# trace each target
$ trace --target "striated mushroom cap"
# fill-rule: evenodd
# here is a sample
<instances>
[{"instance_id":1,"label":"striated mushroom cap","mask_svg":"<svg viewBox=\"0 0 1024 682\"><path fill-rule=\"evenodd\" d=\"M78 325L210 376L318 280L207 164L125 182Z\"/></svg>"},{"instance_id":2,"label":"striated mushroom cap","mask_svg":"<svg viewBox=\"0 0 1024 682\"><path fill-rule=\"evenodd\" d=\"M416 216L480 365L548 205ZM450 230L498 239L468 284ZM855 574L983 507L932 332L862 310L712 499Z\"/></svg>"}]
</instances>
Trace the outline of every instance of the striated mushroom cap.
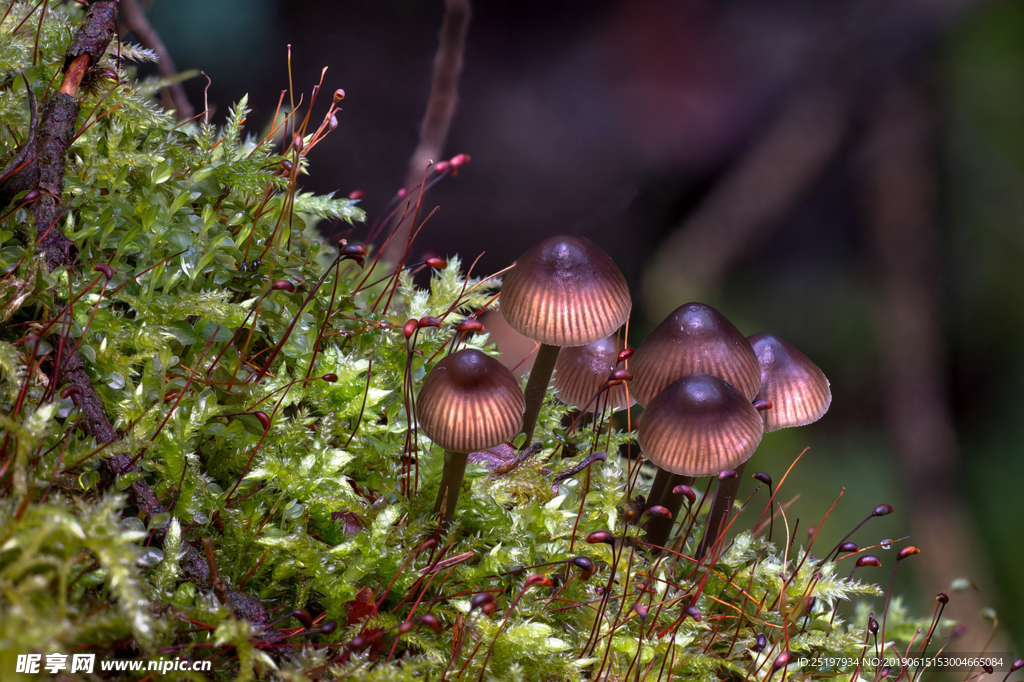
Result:
<instances>
[{"instance_id":1,"label":"striated mushroom cap","mask_svg":"<svg viewBox=\"0 0 1024 682\"><path fill-rule=\"evenodd\" d=\"M734 469L751 457L761 439L763 428L761 417L744 395L717 377L699 372L689 375L674 382L649 402L638 426L638 441L646 456L658 467L672 473L690 476L710 476L726 469Z\"/></svg>"},{"instance_id":2,"label":"striated mushroom cap","mask_svg":"<svg viewBox=\"0 0 1024 682\"><path fill-rule=\"evenodd\" d=\"M610 387L599 401L596 396L616 366L618 353L625 347L615 336L610 336L583 346L562 349L555 364L554 385L557 396L562 402L587 412L594 412L607 400L611 410L627 409L635 403L631 396L627 399L627 391L623 385Z\"/></svg>"},{"instance_id":3,"label":"striated mushroom cap","mask_svg":"<svg viewBox=\"0 0 1024 682\"><path fill-rule=\"evenodd\" d=\"M594 243L583 237L561 235L546 239L525 252L505 276L500 297L500 306L503 316L513 329L544 344L564 347L585 345L610 335L626 322L631 308L631 301L626 280L610 257Z\"/></svg>"},{"instance_id":4,"label":"striated mushroom cap","mask_svg":"<svg viewBox=\"0 0 1024 682\"><path fill-rule=\"evenodd\" d=\"M419 426L432 441L451 452L468 453L487 449L510 439L521 430L525 403L519 384L509 371L495 359L475 349L465 349L445 357L434 366L425 379L418 395L416 409Z\"/></svg>"},{"instance_id":5,"label":"striated mushroom cap","mask_svg":"<svg viewBox=\"0 0 1024 682\"><path fill-rule=\"evenodd\" d=\"M829 382L821 370L805 355L790 344L772 334L755 334L748 339L760 366L761 385L756 398L770 401L772 407L762 411L766 432L809 424L818 420L827 412L832 398Z\"/></svg>"},{"instance_id":6,"label":"striated mushroom cap","mask_svg":"<svg viewBox=\"0 0 1024 682\"><path fill-rule=\"evenodd\" d=\"M699 303L687 303L674 311L640 344L629 365L635 377L630 389L639 404L646 404L668 385L680 378L693 373L707 373L716 376L734 387L750 401L754 398L760 385L760 367L748 341L724 316L709 306Z\"/></svg>"}]
</instances>

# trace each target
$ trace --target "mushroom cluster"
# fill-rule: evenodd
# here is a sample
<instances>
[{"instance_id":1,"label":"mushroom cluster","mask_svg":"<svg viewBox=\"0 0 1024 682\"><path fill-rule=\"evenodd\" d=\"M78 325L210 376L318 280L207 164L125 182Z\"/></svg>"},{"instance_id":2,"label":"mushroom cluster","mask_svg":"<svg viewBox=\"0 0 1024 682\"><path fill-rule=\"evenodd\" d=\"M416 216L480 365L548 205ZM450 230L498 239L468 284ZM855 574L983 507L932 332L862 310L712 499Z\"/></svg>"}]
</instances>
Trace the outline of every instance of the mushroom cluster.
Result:
<instances>
[{"instance_id":1,"label":"mushroom cluster","mask_svg":"<svg viewBox=\"0 0 1024 682\"><path fill-rule=\"evenodd\" d=\"M638 346L631 368L634 374L633 394L646 409L637 429L641 449L658 470L647 505L660 505L670 514L650 518L647 539L654 546L665 546L682 503L683 493L697 476L718 476L718 484L704 535L696 553L699 559L714 545L733 505L743 469L757 447L764 432L811 423L825 414L831 401L830 385L822 372L807 357L779 338L765 333L746 338L724 316L706 304L688 303L675 310Z\"/></svg>"},{"instance_id":2,"label":"mushroom cluster","mask_svg":"<svg viewBox=\"0 0 1024 682\"><path fill-rule=\"evenodd\" d=\"M524 432L529 447L553 372L557 398L585 413L644 405L636 436L646 457L659 469L645 505L660 512L648 515L647 540L655 547L664 547L695 476L718 476L719 481L698 556L703 556L715 543L733 505L744 465L757 448L764 432L810 423L823 416L831 401L828 380L809 359L786 342L766 333L747 338L717 310L697 302L678 307L648 335L632 356L628 369L620 366L632 353L616 334L630 315L631 301L626 281L610 257L592 242L582 237L561 235L548 238L525 252L507 273L500 297L500 311L511 328L539 344L524 394L513 374L496 360L472 348L456 352L439 361L427 375L416 402L417 418L424 433L445 450L445 465L434 509L446 526L452 521L469 453L488 450ZM622 384L631 379L629 392Z\"/></svg>"},{"instance_id":3,"label":"mushroom cluster","mask_svg":"<svg viewBox=\"0 0 1024 682\"><path fill-rule=\"evenodd\" d=\"M610 257L591 241L581 237L562 235L545 240L525 252L506 276L499 304L505 320L516 331L540 343L524 395L511 371L478 350L466 349L445 357L430 370L416 400L417 420L425 435L445 449L445 464L434 510L446 526L452 521L469 454L497 446L523 431L528 446L561 348L585 347L580 354L568 354L563 365L559 389L564 400L586 410L600 393L625 380L611 376L618 361L605 359L607 349L616 354L615 340L606 340L626 322L632 305L626 281ZM626 398L615 395L615 400L626 404Z\"/></svg>"}]
</instances>

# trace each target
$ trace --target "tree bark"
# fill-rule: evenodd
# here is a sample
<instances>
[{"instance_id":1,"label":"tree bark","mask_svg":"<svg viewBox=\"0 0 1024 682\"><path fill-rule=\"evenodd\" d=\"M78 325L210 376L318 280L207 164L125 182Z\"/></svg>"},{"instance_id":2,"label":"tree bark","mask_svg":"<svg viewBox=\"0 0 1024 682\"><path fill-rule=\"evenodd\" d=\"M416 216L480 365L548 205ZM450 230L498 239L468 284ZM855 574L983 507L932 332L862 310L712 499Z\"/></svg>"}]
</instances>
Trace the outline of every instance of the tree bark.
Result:
<instances>
[{"instance_id":1,"label":"tree bark","mask_svg":"<svg viewBox=\"0 0 1024 682\"><path fill-rule=\"evenodd\" d=\"M43 193L33 208L38 247L51 271L59 267L72 268L79 254L77 245L63 234L58 223L66 208L63 204L63 183L67 153L74 139L79 109L78 88L87 71L99 61L116 32L118 0L98 0L92 3L66 54L61 87L50 95L38 123L38 133L35 148L29 151L38 167L37 188ZM63 356L54 372L59 385L75 385L81 390L73 397L84 417L83 423L88 433L99 443L112 443L120 437L108 418L103 401L93 386L82 357L76 352ZM197 549L185 543L178 559L184 577L203 588L211 587L209 566ZM271 619L259 598L230 589L225 593L236 615L265 626ZM128 488L128 501L148 520L166 511L145 480L139 479ZM116 477L136 470L128 453L115 447L112 453L103 459L103 467L109 476ZM166 531L158 530L153 533L153 542L162 546Z\"/></svg>"}]
</instances>

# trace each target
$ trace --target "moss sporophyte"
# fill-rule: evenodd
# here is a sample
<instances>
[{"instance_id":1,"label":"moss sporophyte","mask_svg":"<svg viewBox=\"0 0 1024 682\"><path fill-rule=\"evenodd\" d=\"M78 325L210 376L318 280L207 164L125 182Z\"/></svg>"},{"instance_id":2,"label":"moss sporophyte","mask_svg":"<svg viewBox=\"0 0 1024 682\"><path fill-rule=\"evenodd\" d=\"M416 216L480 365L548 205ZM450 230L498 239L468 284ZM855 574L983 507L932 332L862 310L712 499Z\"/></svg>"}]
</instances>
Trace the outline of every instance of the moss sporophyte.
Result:
<instances>
[{"instance_id":1,"label":"moss sporophyte","mask_svg":"<svg viewBox=\"0 0 1024 682\"><path fill-rule=\"evenodd\" d=\"M765 335L745 339L722 315L702 304L686 304L632 351L625 329L632 306L626 281L606 252L582 236L554 236L524 253L502 277L475 275L458 256L411 258L427 217L426 189L472 169L465 154L431 165L367 226L359 199L303 192L311 152L345 121L339 94L323 102L323 81L305 93L287 93L268 128L257 133L244 97L217 127L204 115L181 123L152 100L155 83L137 80L131 61L150 60L150 51L116 40L118 2L98 0L85 8L75 3L0 2L0 596L0 678L15 674L18 656L83 653L114 659L175 657L212 661L211 679L763 679L878 678L882 669L803 663L919 649L947 639L949 626L936 614L915 619L898 598L859 577L869 568L910 559L919 550L904 546L893 562L882 561L868 530L831 528L827 513L814 526L844 539L822 550L816 533L801 544L782 520L782 494L797 495L781 471L752 476L769 491L734 505L744 463L765 432L814 420L828 408L830 393L822 372L789 344ZM480 316L495 308L540 346L526 387L502 364ZM378 247L403 224L412 226L391 263ZM347 239L325 238L330 222L352 227ZM648 407L634 431L633 401ZM892 510L881 504L864 521Z\"/></svg>"}]
</instances>

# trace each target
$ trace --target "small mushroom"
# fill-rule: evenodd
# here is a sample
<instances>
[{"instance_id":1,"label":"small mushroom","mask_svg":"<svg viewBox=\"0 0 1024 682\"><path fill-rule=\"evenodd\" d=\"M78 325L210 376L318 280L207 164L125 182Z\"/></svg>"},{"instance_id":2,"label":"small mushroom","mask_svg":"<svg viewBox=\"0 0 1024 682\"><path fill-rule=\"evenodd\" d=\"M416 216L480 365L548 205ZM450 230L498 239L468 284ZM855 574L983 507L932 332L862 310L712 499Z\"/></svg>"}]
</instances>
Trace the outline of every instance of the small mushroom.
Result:
<instances>
[{"instance_id":1,"label":"small mushroom","mask_svg":"<svg viewBox=\"0 0 1024 682\"><path fill-rule=\"evenodd\" d=\"M675 488L674 483L692 482L693 476L710 476L727 469L736 469L752 455L761 439L763 428L762 419L746 397L731 385L710 374L698 373L688 375L672 383L649 402L638 426L638 441L644 453L659 469L649 502L666 507L676 517L682 502L682 495L667 493ZM664 546L672 527L672 519L652 518L648 526L648 543Z\"/></svg>"},{"instance_id":2,"label":"small mushroom","mask_svg":"<svg viewBox=\"0 0 1024 682\"><path fill-rule=\"evenodd\" d=\"M809 424L818 420L827 412L831 402L831 393L828 380L820 369L800 351L785 341L771 334L757 334L747 338L760 367L760 387L755 397L755 403L766 406L760 410L766 432ZM708 518L705 534L696 553L699 559L714 542L737 495L741 479L737 478L730 480L720 480ZM738 470L742 474L742 464Z\"/></svg>"},{"instance_id":3,"label":"small mushroom","mask_svg":"<svg viewBox=\"0 0 1024 682\"><path fill-rule=\"evenodd\" d=\"M753 399L760 385L760 371L756 356L742 333L714 308L700 303L688 303L679 307L651 332L637 348L629 366L635 377L630 388L638 403L645 405L671 383L689 374L700 373L711 374L732 385L749 400Z\"/></svg>"},{"instance_id":4,"label":"small mushroom","mask_svg":"<svg viewBox=\"0 0 1024 682\"><path fill-rule=\"evenodd\" d=\"M493 447L512 438L522 427L524 400L518 383L511 373L496 360L475 349L464 349L441 360L433 367L425 379L418 395L416 409L419 426L428 437L445 450L445 463L434 512L442 515L443 525L449 525L454 515L469 453Z\"/></svg>"},{"instance_id":5,"label":"small mushroom","mask_svg":"<svg viewBox=\"0 0 1024 682\"><path fill-rule=\"evenodd\" d=\"M748 339L760 366L761 385L755 399L770 401L771 407L762 411L766 432L813 423L822 417L830 406L832 397L829 382L821 370L801 352L785 341L771 334L755 334Z\"/></svg>"},{"instance_id":6,"label":"small mushroom","mask_svg":"<svg viewBox=\"0 0 1024 682\"><path fill-rule=\"evenodd\" d=\"M501 312L511 328L541 343L527 384L524 429L527 443L531 440L541 406L560 347L585 345L610 335L625 323L631 308L631 301L626 280L610 257L594 243L583 237L560 235L546 239L525 252L505 277L500 297Z\"/></svg>"},{"instance_id":7,"label":"small mushroom","mask_svg":"<svg viewBox=\"0 0 1024 682\"><path fill-rule=\"evenodd\" d=\"M686 376L674 382L652 400L641 418L638 429L638 441L646 456L661 469L687 476L712 476L723 470L736 468L751 456L761 439L763 428L759 414L740 392L717 377L707 374L699 373Z\"/></svg>"},{"instance_id":8,"label":"small mushroom","mask_svg":"<svg viewBox=\"0 0 1024 682\"><path fill-rule=\"evenodd\" d=\"M565 348L561 350L556 361L554 373L554 385L557 397L565 404L573 406L585 413L596 413L606 404L613 410L629 409L635 402L622 385L606 386L612 372L618 363L618 355L625 345L613 335L583 346ZM606 398L599 393L606 389Z\"/></svg>"}]
</instances>

